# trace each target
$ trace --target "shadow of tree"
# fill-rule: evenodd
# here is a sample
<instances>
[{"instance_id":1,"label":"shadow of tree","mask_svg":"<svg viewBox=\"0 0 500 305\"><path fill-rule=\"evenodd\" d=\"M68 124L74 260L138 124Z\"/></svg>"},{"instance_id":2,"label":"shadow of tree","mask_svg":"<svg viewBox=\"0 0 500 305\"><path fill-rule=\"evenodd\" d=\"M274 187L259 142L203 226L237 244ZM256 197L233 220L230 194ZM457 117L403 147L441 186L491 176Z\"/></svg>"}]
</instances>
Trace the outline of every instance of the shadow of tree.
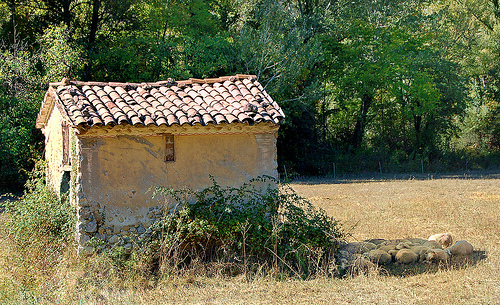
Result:
<instances>
[{"instance_id":1,"label":"shadow of tree","mask_svg":"<svg viewBox=\"0 0 500 305\"><path fill-rule=\"evenodd\" d=\"M18 200L18 198L11 194L5 194L1 195L0 193L0 214L4 212L5 210L5 203L12 201Z\"/></svg>"},{"instance_id":2,"label":"shadow of tree","mask_svg":"<svg viewBox=\"0 0 500 305\"><path fill-rule=\"evenodd\" d=\"M484 170L482 171L472 171L465 173L435 173L431 174L409 173L384 174L374 173L369 173L345 175L338 177L325 176L319 177L312 176L310 177L298 177L288 182L294 184L314 185L333 184L348 184L372 182L393 181L418 180L429 180L452 179L462 180L495 179L500 179L500 174L499 170Z\"/></svg>"}]
</instances>

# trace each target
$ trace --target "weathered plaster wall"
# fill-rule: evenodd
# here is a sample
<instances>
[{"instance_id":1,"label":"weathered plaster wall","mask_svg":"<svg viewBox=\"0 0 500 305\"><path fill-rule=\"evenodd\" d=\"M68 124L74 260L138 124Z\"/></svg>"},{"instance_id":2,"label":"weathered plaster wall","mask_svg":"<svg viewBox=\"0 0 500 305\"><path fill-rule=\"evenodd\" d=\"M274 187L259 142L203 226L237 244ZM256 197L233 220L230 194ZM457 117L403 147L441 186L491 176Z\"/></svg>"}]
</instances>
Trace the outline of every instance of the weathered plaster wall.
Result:
<instances>
[{"instance_id":1,"label":"weathered plaster wall","mask_svg":"<svg viewBox=\"0 0 500 305\"><path fill-rule=\"evenodd\" d=\"M46 176L48 183L56 192L60 191L62 181L64 172L71 172L71 165L69 164L63 165L63 144L62 121L63 119L58 108L54 107L46 124L42 131L45 136L45 159L47 163L46 172ZM70 154L69 158L72 158L71 154L75 154L75 141L77 141L75 134L75 129L69 127L69 140L68 142L69 146L68 151Z\"/></svg>"},{"instance_id":2,"label":"weathered plaster wall","mask_svg":"<svg viewBox=\"0 0 500 305\"><path fill-rule=\"evenodd\" d=\"M56 186L59 186L62 177L60 168L62 164L62 138L61 119L61 115L58 109L53 109L46 125L42 130L42 131L45 136L45 159L47 163L46 171L46 175L47 181L52 188L56 189Z\"/></svg>"},{"instance_id":3,"label":"weathered plaster wall","mask_svg":"<svg viewBox=\"0 0 500 305\"><path fill-rule=\"evenodd\" d=\"M176 130L164 130L174 132L175 161L165 162L165 138L146 129L139 132L135 129L129 130L128 134L110 134L109 130L85 135L80 138L81 157L80 166L81 181L79 219L80 242L84 244L92 235L113 243L130 234L144 234L149 226L160 216L159 199L152 199L152 192L148 190L155 185L185 188L201 189L211 185L210 174L223 186L238 186L257 176L266 175L277 177L276 146L276 125L271 128L246 126L237 132L227 133L219 129L217 133L201 134L190 129Z\"/></svg>"}]
</instances>

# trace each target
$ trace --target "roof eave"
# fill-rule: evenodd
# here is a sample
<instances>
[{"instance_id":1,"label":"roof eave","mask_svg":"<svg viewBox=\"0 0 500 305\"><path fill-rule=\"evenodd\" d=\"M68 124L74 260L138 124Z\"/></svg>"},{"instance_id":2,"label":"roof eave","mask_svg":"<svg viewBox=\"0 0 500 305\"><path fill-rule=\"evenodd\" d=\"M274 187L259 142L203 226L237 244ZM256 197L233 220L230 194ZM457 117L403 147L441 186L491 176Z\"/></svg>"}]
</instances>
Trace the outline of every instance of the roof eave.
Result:
<instances>
[{"instance_id":1,"label":"roof eave","mask_svg":"<svg viewBox=\"0 0 500 305\"><path fill-rule=\"evenodd\" d=\"M46 125L55 106L57 107L66 121L71 122L69 116L63 106L56 92L54 87L50 86L46 93L44 98L39 112L37 116L35 127L39 129L43 129Z\"/></svg>"},{"instance_id":2,"label":"roof eave","mask_svg":"<svg viewBox=\"0 0 500 305\"><path fill-rule=\"evenodd\" d=\"M47 123L54 106L54 95L52 94L54 90L53 87L49 87L48 91L46 92L39 112L37 116L35 128L42 129L45 127Z\"/></svg>"}]
</instances>

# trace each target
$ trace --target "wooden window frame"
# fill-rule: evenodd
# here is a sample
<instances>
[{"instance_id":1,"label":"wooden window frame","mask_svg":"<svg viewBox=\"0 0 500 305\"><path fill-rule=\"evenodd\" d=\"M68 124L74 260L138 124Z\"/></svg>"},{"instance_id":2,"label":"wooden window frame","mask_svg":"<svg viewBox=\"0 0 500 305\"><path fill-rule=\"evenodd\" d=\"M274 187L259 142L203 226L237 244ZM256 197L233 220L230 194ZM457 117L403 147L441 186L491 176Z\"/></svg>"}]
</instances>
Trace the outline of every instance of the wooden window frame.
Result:
<instances>
[{"instance_id":1,"label":"wooden window frame","mask_svg":"<svg viewBox=\"0 0 500 305\"><path fill-rule=\"evenodd\" d=\"M65 165L71 165L70 150L70 140L69 142L70 137L70 133L69 124L66 123L68 122L63 121L62 124L62 164Z\"/></svg>"}]
</instances>

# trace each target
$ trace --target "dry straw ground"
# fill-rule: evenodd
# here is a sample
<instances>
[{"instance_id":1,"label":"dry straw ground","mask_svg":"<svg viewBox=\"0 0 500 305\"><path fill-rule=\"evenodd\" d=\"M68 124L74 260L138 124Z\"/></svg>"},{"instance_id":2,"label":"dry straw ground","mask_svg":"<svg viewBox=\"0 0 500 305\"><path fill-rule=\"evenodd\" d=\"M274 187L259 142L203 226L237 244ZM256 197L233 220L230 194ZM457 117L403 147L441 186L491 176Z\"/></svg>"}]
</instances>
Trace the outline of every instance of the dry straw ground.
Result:
<instances>
[{"instance_id":1,"label":"dry straw ground","mask_svg":"<svg viewBox=\"0 0 500 305\"><path fill-rule=\"evenodd\" d=\"M475 264L456 269L441 268L436 272L426 272L414 274L388 275L383 273L345 278L318 278L305 281L289 280L283 281L261 278L247 282L242 276L234 278L207 278L193 274L178 278L166 279L150 288L135 288L134 283L117 284L109 279L102 279L100 283L83 284L81 272L70 268L60 275L62 283L53 287L51 293L59 296L60 303L79 304L395 304L500 304L500 179L454 177L428 179L368 180L312 180L292 183L293 187L297 192L341 221L352 234L351 240L362 240L372 238L393 239L411 237L427 237L432 234L442 232L451 232L457 240L464 239L472 243L477 250L483 251L484 257ZM17 298L17 303L24 303L19 297L20 288L9 276L9 268L5 258L10 253L1 239L0 262L3 269L0 273L0 291L6 303L9 293ZM37 302L43 302L43 298L36 298ZM43 287L38 293L44 294ZM27 298L26 303L34 301Z\"/></svg>"}]
</instances>

